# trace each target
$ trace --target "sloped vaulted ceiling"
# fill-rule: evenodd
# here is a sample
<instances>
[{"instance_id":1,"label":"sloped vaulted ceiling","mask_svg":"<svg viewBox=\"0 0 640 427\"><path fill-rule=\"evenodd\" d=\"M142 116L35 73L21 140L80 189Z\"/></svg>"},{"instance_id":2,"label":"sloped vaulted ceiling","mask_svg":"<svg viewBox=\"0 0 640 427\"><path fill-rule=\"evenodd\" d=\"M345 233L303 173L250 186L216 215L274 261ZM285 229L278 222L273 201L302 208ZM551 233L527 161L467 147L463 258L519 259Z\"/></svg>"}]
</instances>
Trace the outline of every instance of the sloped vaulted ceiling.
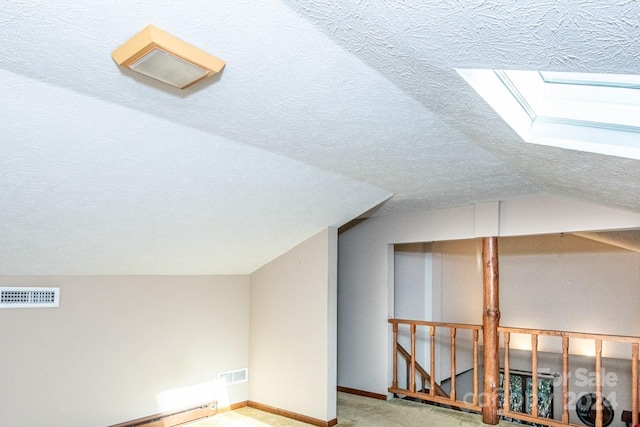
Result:
<instances>
[{"instance_id":1,"label":"sloped vaulted ceiling","mask_svg":"<svg viewBox=\"0 0 640 427\"><path fill-rule=\"evenodd\" d=\"M85 2L61 1L7 1L0 10L0 77L2 92L0 179L0 274L196 274L249 273L326 226L339 226L390 198L375 211L377 215L470 204L545 193L564 195L640 211L640 169L638 161L525 145L457 75L454 68L489 67L637 73L640 6L630 1L358 1L188 1ZM109 57L112 50L151 23L227 61L224 71L204 84L181 92L118 68Z\"/></svg>"},{"instance_id":2,"label":"sloped vaulted ceiling","mask_svg":"<svg viewBox=\"0 0 640 427\"><path fill-rule=\"evenodd\" d=\"M330 2L319 0L286 0L291 7L317 25L337 43L375 69L434 114L443 122L451 125L475 146L485 148L503 164L494 173L511 188L518 187L524 191L526 187L505 172L512 171L539 190L635 210L640 209L640 166L639 161L522 144L513 132L455 72L455 68L489 68L639 74L640 44L640 2L624 0L547 0L407 1L397 2L375 1ZM477 201L487 190L474 188L475 195L469 198ZM491 181L482 179L482 184L491 187ZM386 209L394 210L391 202Z\"/></svg>"}]
</instances>

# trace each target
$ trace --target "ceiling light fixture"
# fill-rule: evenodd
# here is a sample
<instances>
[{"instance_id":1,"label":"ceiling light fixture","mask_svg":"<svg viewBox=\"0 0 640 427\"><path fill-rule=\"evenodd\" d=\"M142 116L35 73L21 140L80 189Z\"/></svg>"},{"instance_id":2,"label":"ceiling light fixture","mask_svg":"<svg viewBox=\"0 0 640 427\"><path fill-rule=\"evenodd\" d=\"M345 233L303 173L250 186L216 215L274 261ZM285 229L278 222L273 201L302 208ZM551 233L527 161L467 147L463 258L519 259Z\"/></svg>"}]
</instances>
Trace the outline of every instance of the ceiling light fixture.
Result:
<instances>
[{"instance_id":1,"label":"ceiling light fixture","mask_svg":"<svg viewBox=\"0 0 640 427\"><path fill-rule=\"evenodd\" d=\"M180 89L184 89L203 79L218 73L224 67L225 62L183 41L152 25L149 25L113 52L112 57L117 64Z\"/></svg>"}]
</instances>

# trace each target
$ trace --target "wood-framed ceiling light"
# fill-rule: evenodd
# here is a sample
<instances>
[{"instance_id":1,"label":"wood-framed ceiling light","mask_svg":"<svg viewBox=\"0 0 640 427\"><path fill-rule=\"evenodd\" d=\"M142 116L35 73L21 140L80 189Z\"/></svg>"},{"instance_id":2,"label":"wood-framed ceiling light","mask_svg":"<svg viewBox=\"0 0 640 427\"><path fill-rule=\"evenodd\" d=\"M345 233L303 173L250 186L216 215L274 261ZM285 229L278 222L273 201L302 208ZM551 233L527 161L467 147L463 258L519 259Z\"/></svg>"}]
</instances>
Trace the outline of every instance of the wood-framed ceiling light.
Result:
<instances>
[{"instance_id":1,"label":"wood-framed ceiling light","mask_svg":"<svg viewBox=\"0 0 640 427\"><path fill-rule=\"evenodd\" d=\"M112 57L117 64L180 89L184 89L198 82L219 72L224 67L225 62L187 43L152 25L149 25L113 52Z\"/></svg>"}]
</instances>

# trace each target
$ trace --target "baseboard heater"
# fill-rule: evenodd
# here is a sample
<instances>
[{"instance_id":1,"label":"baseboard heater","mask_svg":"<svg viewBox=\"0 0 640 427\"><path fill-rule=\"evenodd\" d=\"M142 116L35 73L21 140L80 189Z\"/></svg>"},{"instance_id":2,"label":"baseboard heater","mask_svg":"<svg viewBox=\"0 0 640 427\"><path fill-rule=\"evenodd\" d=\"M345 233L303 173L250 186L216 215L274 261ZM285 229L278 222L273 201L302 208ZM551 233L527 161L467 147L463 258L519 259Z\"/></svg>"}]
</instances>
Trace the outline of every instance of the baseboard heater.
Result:
<instances>
[{"instance_id":1,"label":"baseboard heater","mask_svg":"<svg viewBox=\"0 0 640 427\"><path fill-rule=\"evenodd\" d=\"M199 406L158 414L119 424L110 426L111 427L174 427L179 426L212 416L217 414L217 402L213 401Z\"/></svg>"}]
</instances>

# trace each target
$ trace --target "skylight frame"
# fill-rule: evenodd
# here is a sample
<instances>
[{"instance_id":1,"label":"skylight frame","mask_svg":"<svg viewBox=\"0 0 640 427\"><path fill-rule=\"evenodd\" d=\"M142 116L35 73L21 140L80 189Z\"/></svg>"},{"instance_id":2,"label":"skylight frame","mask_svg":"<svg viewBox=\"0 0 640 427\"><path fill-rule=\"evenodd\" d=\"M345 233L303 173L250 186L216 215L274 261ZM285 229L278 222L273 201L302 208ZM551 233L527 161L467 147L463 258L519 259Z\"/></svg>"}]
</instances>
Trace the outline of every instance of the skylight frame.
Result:
<instances>
[{"instance_id":1,"label":"skylight frame","mask_svg":"<svg viewBox=\"0 0 640 427\"><path fill-rule=\"evenodd\" d=\"M624 75L613 75L609 82L603 74L539 72L535 71L483 69L456 69L458 73L491 105L525 142L609 155L640 159L640 76Z\"/></svg>"},{"instance_id":2,"label":"skylight frame","mask_svg":"<svg viewBox=\"0 0 640 427\"><path fill-rule=\"evenodd\" d=\"M636 75L613 74L591 73L573 73L545 71L537 71L545 83L554 84L560 84L576 86L585 86L619 88L623 88L640 89L640 76Z\"/></svg>"}]
</instances>

